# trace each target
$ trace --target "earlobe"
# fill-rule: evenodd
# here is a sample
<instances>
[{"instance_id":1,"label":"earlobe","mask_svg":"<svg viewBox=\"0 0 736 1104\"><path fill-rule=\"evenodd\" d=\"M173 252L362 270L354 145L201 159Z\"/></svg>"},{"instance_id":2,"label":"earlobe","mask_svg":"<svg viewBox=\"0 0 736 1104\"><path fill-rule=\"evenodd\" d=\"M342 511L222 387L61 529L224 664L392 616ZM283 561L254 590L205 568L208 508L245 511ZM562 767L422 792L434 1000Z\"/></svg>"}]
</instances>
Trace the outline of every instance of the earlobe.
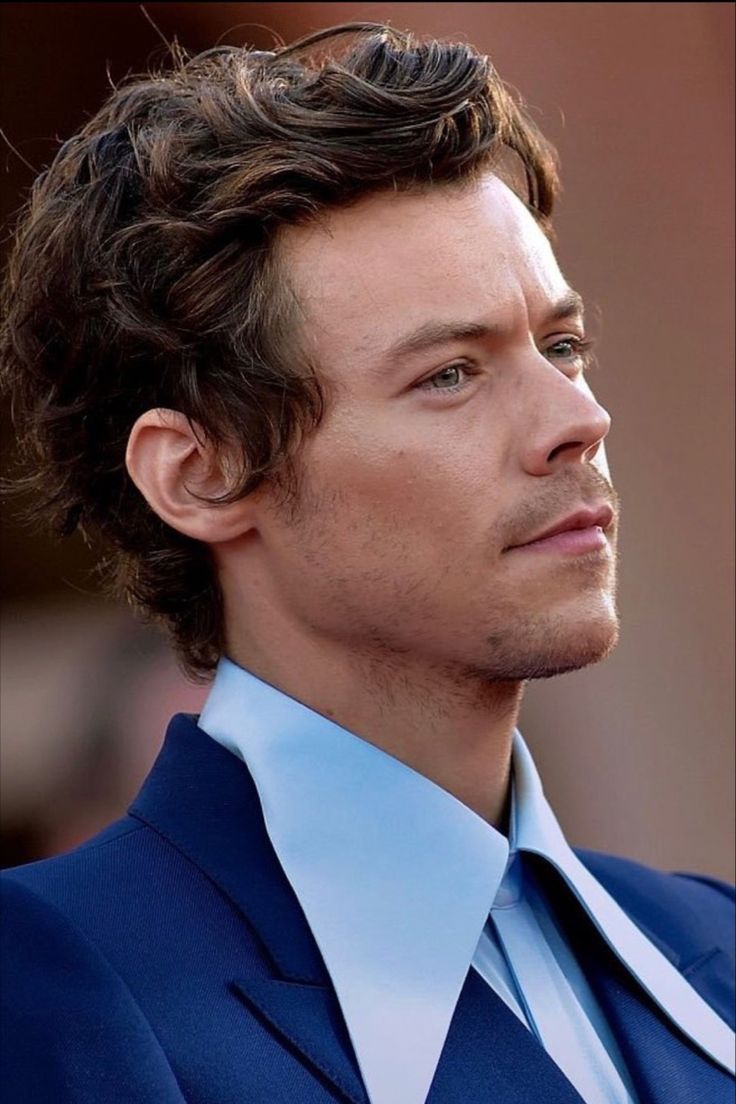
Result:
<instances>
[{"instance_id":1,"label":"earlobe","mask_svg":"<svg viewBox=\"0 0 736 1104\"><path fill-rule=\"evenodd\" d=\"M212 543L233 539L252 527L246 500L219 506L200 501L197 497L213 499L229 490L225 472L213 449L206 444L204 432L197 426L193 427L182 412L164 409L148 410L137 419L130 433L125 458L126 467L131 479L156 514L171 527L192 538Z\"/></svg>"}]
</instances>

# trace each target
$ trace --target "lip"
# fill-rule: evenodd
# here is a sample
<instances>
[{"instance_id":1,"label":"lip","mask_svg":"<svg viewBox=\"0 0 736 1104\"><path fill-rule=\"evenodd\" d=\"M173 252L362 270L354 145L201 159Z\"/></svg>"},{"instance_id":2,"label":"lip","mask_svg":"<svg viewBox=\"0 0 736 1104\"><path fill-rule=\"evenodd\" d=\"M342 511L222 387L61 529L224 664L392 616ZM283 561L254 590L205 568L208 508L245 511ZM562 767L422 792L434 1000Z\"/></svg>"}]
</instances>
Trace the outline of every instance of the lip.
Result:
<instances>
[{"instance_id":1,"label":"lip","mask_svg":"<svg viewBox=\"0 0 736 1104\"><path fill-rule=\"evenodd\" d=\"M586 541L593 547L598 546L602 547L606 542L604 531L611 525L615 514L608 504L602 504L596 507L584 508L580 509L536 535L528 541L511 548L525 548L544 544L548 547L557 547L580 551L587 550ZM577 533L578 537L572 537L572 533ZM551 538L562 538L555 541Z\"/></svg>"}]
</instances>

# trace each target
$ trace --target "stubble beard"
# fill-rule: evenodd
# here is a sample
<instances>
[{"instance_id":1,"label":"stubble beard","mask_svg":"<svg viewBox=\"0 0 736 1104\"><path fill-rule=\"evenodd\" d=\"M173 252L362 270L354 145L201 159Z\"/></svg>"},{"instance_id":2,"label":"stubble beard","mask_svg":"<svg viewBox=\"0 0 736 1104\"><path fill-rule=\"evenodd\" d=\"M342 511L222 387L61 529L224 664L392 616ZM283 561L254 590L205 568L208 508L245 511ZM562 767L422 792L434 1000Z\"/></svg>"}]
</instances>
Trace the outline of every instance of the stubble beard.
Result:
<instances>
[{"instance_id":1,"label":"stubble beard","mask_svg":"<svg viewBox=\"0 0 736 1104\"><path fill-rule=\"evenodd\" d=\"M499 603L493 611L491 624L485 627L484 639L476 659L424 654L422 644L415 651L410 640L397 638L388 625L374 625L371 632L363 622L364 641L357 649L358 658L374 672L383 669L417 669L425 664L444 680L456 681L467 690L470 684L516 683L552 677L581 669L602 661L615 649L619 638L619 618L615 603L617 572L617 539L613 537L611 558L605 578L600 578L594 611L583 603L576 616L574 610L561 613L550 610L531 611L507 600ZM321 518L329 517L347 505L337 494L330 495L312 486L298 466L291 471L291 480L278 506L285 513L289 526L305 535L315 563L319 558L319 540L313 541ZM577 574L581 592L591 586L591 564L580 559L567 562L568 582L574 592ZM396 592L390 605L395 619L403 606L409 623L414 619L409 612L406 592ZM425 580L416 580L410 588L415 598L422 594ZM348 595L342 595L344 609L349 608Z\"/></svg>"},{"instance_id":2,"label":"stubble beard","mask_svg":"<svg viewBox=\"0 0 736 1104\"><path fill-rule=\"evenodd\" d=\"M504 618L497 616L486 637L487 660L475 666L475 675L486 681L524 681L550 678L587 667L602 661L610 655L618 643L620 626L616 605L615 568L612 564L608 585L597 595L593 609L586 602L577 613L574 608L567 612L544 611L534 614L520 609Z\"/></svg>"}]
</instances>

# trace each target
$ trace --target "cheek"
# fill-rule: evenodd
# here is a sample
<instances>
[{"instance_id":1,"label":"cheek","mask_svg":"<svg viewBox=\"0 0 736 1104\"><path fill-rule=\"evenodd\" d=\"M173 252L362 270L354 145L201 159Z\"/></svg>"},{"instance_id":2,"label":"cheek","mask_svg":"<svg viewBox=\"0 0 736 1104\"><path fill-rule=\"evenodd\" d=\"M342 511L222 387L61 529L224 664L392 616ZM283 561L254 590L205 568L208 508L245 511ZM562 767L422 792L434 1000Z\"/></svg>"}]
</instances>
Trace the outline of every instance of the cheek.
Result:
<instances>
[{"instance_id":1,"label":"cheek","mask_svg":"<svg viewBox=\"0 0 736 1104\"><path fill-rule=\"evenodd\" d=\"M390 528L400 542L403 533L430 532L435 538L451 536L457 527L466 525L476 519L482 507L483 489L489 484L478 466L455 452L424 443L410 442L401 445L378 442L375 438L363 448L344 452L335 450L326 461L314 467L312 480L316 489L332 495L341 505L343 523L348 514L354 529Z\"/></svg>"},{"instance_id":2,"label":"cheek","mask_svg":"<svg viewBox=\"0 0 736 1104\"><path fill-rule=\"evenodd\" d=\"M359 411L347 410L314 439L305 466L314 490L330 488L356 510L367 510L374 514L399 512L407 519L409 514L419 514L427 520L438 514L449 518L482 509L483 502L489 505L493 487L498 485L499 458L494 456L488 426L479 424L479 419L467 417L472 411L421 411L398 405L392 410L384 403L374 409L367 402Z\"/></svg>"}]
</instances>

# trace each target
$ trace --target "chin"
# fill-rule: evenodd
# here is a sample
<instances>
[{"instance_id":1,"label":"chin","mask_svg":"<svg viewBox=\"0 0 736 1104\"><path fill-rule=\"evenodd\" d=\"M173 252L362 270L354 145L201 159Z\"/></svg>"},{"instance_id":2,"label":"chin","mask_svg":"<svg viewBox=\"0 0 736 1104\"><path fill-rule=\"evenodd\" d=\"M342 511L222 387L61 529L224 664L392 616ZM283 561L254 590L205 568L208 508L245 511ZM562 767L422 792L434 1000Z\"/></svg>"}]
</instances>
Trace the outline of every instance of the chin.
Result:
<instances>
[{"instance_id":1,"label":"chin","mask_svg":"<svg viewBox=\"0 0 736 1104\"><path fill-rule=\"evenodd\" d=\"M578 670L602 661L612 652L618 641L618 630L587 635L570 643L566 648L559 642L559 646L548 648L545 654L538 654L528 666L526 679L543 679Z\"/></svg>"},{"instance_id":2,"label":"chin","mask_svg":"<svg viewBox=\"0 0 736 1104\"><path fill-rule=\"evenodd\" d=\"M485 675L495 680L527 680L549 678L586 667L604 660L615 648L619 637L619 622L612 602L604 602L598 609L581 611L567 616L547 614L542 618L516 622L513 634L492 634L488 641L494 653L485 668Z\"/></svg>"}]
</instances>

